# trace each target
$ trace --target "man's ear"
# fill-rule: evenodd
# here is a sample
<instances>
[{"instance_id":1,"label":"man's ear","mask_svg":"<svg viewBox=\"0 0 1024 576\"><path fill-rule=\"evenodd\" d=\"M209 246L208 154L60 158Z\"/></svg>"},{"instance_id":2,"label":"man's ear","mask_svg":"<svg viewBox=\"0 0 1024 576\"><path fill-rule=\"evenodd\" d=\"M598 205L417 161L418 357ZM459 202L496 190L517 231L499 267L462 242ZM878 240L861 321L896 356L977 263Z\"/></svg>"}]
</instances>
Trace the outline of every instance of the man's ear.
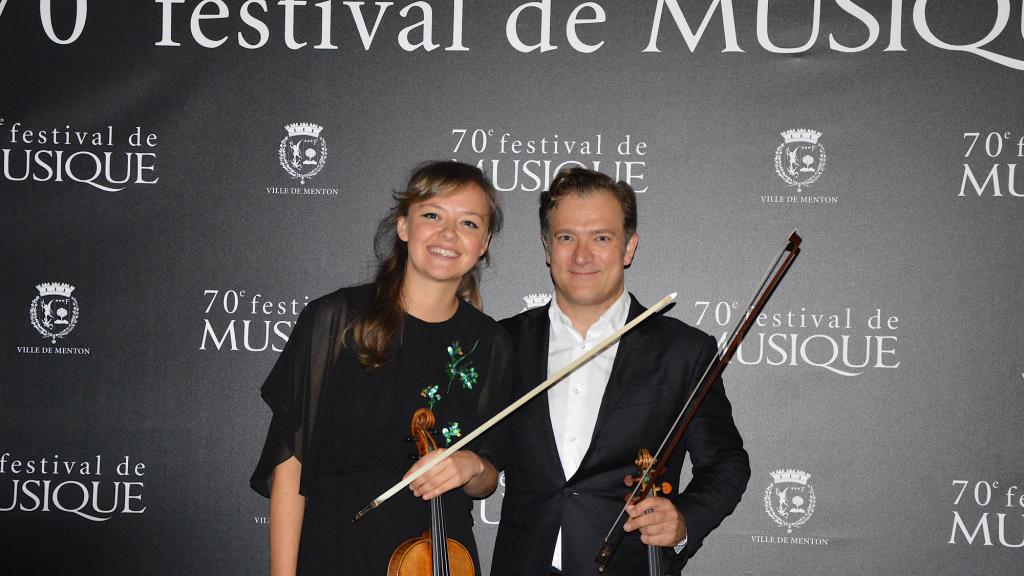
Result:
<instances>
[{"instance_id":1,"label":"man's ear","mask_svg":"<svg viewBox=\"0 0 1024 576\"><path fill-rule=\"evenodd\" d=\"M630 266L635 254L639 240L639 235L634 232L626 244L625 252L623 258L623 266L626 267Z\"/></svg>"}]
</instances>

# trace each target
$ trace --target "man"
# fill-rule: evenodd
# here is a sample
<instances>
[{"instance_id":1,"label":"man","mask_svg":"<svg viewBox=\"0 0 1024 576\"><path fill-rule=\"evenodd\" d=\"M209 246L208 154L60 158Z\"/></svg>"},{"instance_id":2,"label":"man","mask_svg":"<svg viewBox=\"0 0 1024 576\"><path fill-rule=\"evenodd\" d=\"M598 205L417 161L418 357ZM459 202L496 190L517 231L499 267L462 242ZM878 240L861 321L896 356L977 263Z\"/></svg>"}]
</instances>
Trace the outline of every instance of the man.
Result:
<instances>
[{"instance_id":1,"label":"man","mask_svg":"<svg viewBox=\"0 0 1024 576\"><path fill-rule=\"evenodd\" d=\"M491 575L595 575L595 558L605 536L622 507L628 490L623 478L635 473L633 462L640 447L655 451L717 349L713 338L677 320L656 314L509 419L491 457L495 465L504 469L506 486ZM635 193L629 186L596 172L578 168L558 174L540 200L541 234L556 295L546 307L530 310L501 322L515 342L518 377L513 397L518 397L564 367L645 309L624 289L624 269L630 265L638 243ZM670 575L677 573L706 537L737 505L749 479L749 464L721 382L715 383L668 464L666 481L677 483L686 451L693 464L693 479L683 491L664 497L651 497L631 507L626 535L608 567L608 575L648 574L646 545L659 545Z\"/></svg>"}]
</instances>

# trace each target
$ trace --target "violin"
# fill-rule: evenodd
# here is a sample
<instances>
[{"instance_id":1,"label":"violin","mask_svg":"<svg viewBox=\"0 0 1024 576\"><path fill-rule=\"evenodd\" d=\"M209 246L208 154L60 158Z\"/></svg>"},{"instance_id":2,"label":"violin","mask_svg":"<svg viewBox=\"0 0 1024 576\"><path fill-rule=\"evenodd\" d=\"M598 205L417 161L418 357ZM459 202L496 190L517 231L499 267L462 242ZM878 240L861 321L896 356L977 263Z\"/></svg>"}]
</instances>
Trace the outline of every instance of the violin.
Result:
<instances>
[{"instance_id":1,"label":"violin","mask_svg":"<svg viewBox=\"0 0 1024 576\"><path fill-rule=\"evenodd\" d=\"M801 251L802 239L794 229L783 249L772 263L759 285L755 294L743 315L738 318L726 341L722 343L693 390L648 465L641 472L640 477L657 478L664 474L666 466L674 450L678 446L701 404L713 385L719 378L764 307ZM602 543L595 561L598 565L598 574L606 573L608 565L624 534L624 525L628 517L626 509L630 503L642 501L653 487L651 482L641 483L636 485Z\"/></svg>"},{"instance_id":2,"label":"violin","mask_svg":"<svg viewBox=\"0 0 1024 576\"><path fill-rule=\"evenodd\" d=\"M672 487L670 483L664 482L658 484L650 472L654 463L654 458L647 448L640 448L634 461L637 471L637 475L631 477L631 482L627 484L631 486L635 483L641 484L641 492L647 492L657 495L666 495L671 493ZM647 545L648 567L648 576L665 576L665 567L662 552L662 547L655 545ZM626 495L626 502L636 505L640 500L637 495Z\"/></svg>"},{"instance_id":3,"label":"violin","mask_svg":"<svg viewBox=\"0 0 1024 576\"><path fill-rule=\"evenodd\" d=\"M441 496L430 499L431 511L431 528L419 537L410 539L401 544L393 553L389 562L387 576L474 576L475 572L472 557L464 545L446 536ZM422 457L437 449L437 444L431 432L435 425L435 417L431 410L424 408L418 408L413 415L410 430L417 447L418 456Z\"/></svg>"}]
</instances>

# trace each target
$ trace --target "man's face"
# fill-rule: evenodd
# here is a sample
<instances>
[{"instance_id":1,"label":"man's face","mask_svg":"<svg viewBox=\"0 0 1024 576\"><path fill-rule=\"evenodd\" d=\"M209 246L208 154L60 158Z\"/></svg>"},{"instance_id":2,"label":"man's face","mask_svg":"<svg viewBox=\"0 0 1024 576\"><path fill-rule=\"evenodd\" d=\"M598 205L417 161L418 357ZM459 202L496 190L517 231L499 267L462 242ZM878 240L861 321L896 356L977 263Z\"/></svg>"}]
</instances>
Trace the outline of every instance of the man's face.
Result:
<instances>
[{"instance_id":1,"label":"man's face","mask_svg":"<svg viewBox=\"0 0 1024 576\"><path fill-rule=\"evenodd\" d=\"M597 191L583 196L572 194L562 197L549 213L549 237L547 241L547 258L559 305L567 313L580 312L590 316L602 314L620 295L624 288L624 267L631 263L638 241L637 234L625 239L622 208L610 192Z\"/></svg>"}]
</instances>

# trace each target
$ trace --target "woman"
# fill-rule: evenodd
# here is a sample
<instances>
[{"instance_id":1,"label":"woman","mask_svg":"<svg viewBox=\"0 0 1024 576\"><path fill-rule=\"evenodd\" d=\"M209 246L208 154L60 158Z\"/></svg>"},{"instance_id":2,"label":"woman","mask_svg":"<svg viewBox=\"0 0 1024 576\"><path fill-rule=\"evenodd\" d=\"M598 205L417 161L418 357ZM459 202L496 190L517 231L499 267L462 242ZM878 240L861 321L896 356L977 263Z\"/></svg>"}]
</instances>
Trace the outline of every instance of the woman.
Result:
<instances>
[{"instance_id":1,"label":"woman","mask_svg":"<svg viewBox=\"0 0 1024 576\"><path fill-rule=\"evenodd\" d=\"M417 451L408 439L411 416L417 408L428 407L436 414L440 446L453 443L499 409L511 377L511 343L501 327L474 307L480 307L479 274L491 237L501 229L502 216L493 187L478 168L454 162L434 162L417 169L378 228L375 244L379 265L372 285L346 288L311 302L301 313L286 346L260 393L274 412L263 454L251 480L253 488L270 498L271 576L299 574L385 574L390 556L403 541L420 536L431 525L429 499L442 494L448 535L468 547L479 575L479 562L471 529L472 498L485 497L495 489L497 473L486 457L474 452L486 435L439 465L357 523L350 522L353 514L408 472Z\"/></svg>"}]
</instances>

